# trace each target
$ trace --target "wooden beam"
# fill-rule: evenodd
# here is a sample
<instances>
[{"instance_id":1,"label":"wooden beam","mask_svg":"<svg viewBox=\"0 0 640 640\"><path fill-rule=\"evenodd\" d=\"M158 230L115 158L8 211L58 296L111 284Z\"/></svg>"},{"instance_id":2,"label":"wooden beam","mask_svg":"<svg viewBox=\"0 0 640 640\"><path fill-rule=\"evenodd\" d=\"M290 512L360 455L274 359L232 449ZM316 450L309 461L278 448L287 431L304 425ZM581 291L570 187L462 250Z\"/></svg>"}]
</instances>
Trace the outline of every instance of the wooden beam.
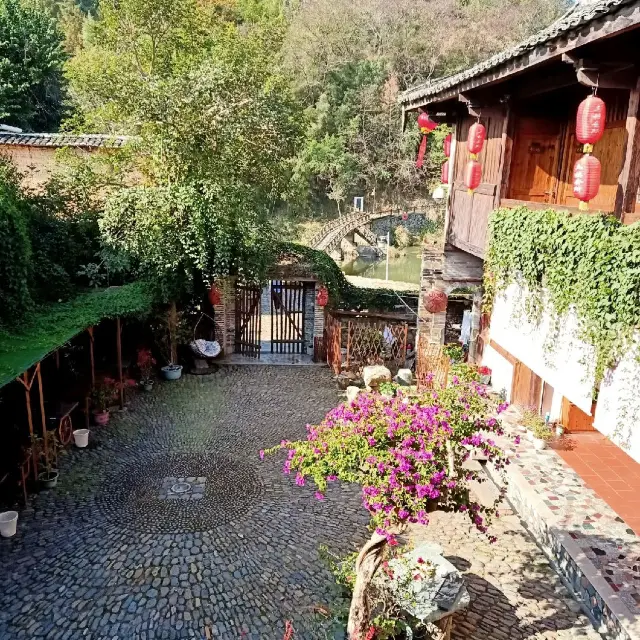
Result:
<instances>
[{"instance_id":1,"label":"wooden beam","mask_svg":"<svg viewBox=\"0 0 640 640\"><path fill-rule=\"evenodd\" d=\"M87 330L89 337L90 368L90 373L91 387L92 391L95 387L95 366L94 343L94 327L88 327Z\"/></svg>"},{"instance_id":2,"label":"wooden beam","mask_svg":"<svg viewBox=\"0 0 640 640\"><path fill-rule=\"evenodd\" d=\"M119 387L119 394L120 408L124 409L124 384L122 362L121 326L121 322L120 317L116 317L116 338L117 360Z\"/></svg>"},{"instance_id":3,"label":"wooden beam","mask_svg":"<svg viewBox=\"0 0 640 640\"><path fill-rule=\"evenodd\" d=\"M500 355L510 363L516 365L517 359L505 349L501 346L494 341L496 340L490 339L489 346L492 348Z\"/></svg>"},{"instance_id":4,"label":"wooden beam","mask_svg":"<svg viewBox=\"0 0 640 640\"><path fill-rule=\"evenodd\" d=\"M623 222L627 219L633 221L640 178L640 127L638 122L640 115L640 77L637 77L635 88L630 92L626 123L626 141L623 166L619 176L615 207L615 213Z\"/></svg>"},{"instance_id":5,"label":"wooden beam","mask_svg":"<svg viewBox=\"0 0 640 640\"><path fill-rule=\"evenodd\" d=\"M28 425L30 437L32 455L34 479L37 481L38 475L38 460L35 442L35 438L33 425L33 421L30 392L33 379L29 383L28 376L28 372L24 372L23 376L24 380L20 380L25 388L25 393L27 416Z\"/></svg>"},{"instance_id":6,"label":"wooden beam","mask_svg":"<svg viewBox=\"0 0 640 640\"><path fill-rule=\"evenodd\" d=\"M497 209L500 200L506 193L509 180L513 145L513 137L512 128L513 114L510 102L506 102L506 112L504 115L501 139L501 152L498 173L498 187L496 190L496 195L494 205Z\"/></svg>"},{"instance_id":7,"label":"wooden beam","mask_svg":"<svg viewBox=\"0 0 640 640\"><path fill-rule=\"evenodd\" d=\"M40 362L36 365L36 369L39 391L39 398L41 417L41 422L43 443L45 460L47 471L48 473L50 470L50 466L48 446L48 440L46 424L42 379Z\"/></svg>"}]
</instances>

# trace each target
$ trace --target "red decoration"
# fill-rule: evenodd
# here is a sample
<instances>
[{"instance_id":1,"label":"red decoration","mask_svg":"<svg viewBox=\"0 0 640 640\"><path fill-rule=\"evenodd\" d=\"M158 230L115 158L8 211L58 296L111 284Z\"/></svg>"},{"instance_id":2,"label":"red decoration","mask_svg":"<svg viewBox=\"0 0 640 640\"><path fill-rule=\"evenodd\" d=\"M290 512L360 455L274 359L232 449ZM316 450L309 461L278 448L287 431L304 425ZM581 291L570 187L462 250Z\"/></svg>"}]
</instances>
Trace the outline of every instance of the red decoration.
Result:
<instances>
[{"instance_id":1,"label":"red decoration","mask_svg":"<svg viewBox=\"0 0 640 640\"><path fill-rule=\"evenodd\" d=\"M316 302L317 306L322 307L326 306L329 300L329 296L328 291L326 287L322 286L318 291L316 297Z\"/></svg>"},{"instance_id":2,"label":"red decoration","mask_svg":"<svg viewBox=\"0 0 640 640\"><path fill-rule=\"evenodd\" d=\"M210 289L208 293L208 299L212 306L220 304L222 297L221 293L218 287L214 284L212 284Z\"/></svg>"},{"instance_id":3,"label":"red decoration","mask_svg":"<svg viewBox=\"0 0 640 640\"><path fill-rule=\"evenodd\" d=\"M465 167L464 178L464 183L469 191L473 191L480 185L482 176L482 168L479 162L474 159L470 159Z\"/></svg>"},{"instance_id":4,"label":"red decoration","mask_svg":"<svg viewBox=\"0 0 640 640\"><path fill-rule=\"evenodd\" d=\"M423 135L420 145L418 155L416 162L416 168L420 169L423 165L424 157L426 152L427 144L427 136Z\"/></svg>"},{"instance_id":5,"label":"red decoration","mask_svg":"<svg viewBox=\"0 0 640 640\"><path fill-rule=\"evenodd\" d=\"M441 170L441 183L444 184L448 184L449 182L449 160L448 160L443 163Z\"/></svg>"},{"instance_id":6,"label":"red decoration","mask_svg":"<svg viewBox=\"0 0 640 640\"><path fill-rule=\"evenodd\" d=\"M450 133L445 137L443 145L445 157L449 158L451 154L452 134Z\"/></svg>"},{"instance_id":7,"label":"red decoration","mask_svg":"<svg viewBox=\"0 0 640 640\"><path fill-rule=\"evenodd\" d=\"M448 297L444 291L432 287L432 289L424 295L424 306L428 313L438 313L443 312L447 309Z\"/></svg>"},{"instance_id":8,"label":"red decoration","mask_svg":"<svg viewBox=\"0 0 640 640\"><path fill-rule=\"evenodd\" d=\"M586 154L575 163L573 173L573 192L576 198L580 199L580 209L584 210L588 209L588 202L596 196L599 190L601 174L601 165L598 159L591 155Z\"/></svg>"},{"instance_id":9,"label":"red decoration","mask_svg":"<svg viewBox=\"0 0 640 640\"><path fill-rule=\"evenodd\" d=\"M467 144L469 152L474 155L478 154L482 151L486 137L486 129L481 123L477 122L470 127L469 131Z\"/></svg>"},{"instance_id":10,"label":"red decoration","mask_svg":"<svg viewBox=\"0 0 640 640\"><path fill-rule=\"evenodd\" d=\"M587 153L592 151L592 145L596 143L602 136L604 131L606 118L606 106L603 100L596 96L592 95L581 102L578 108L576 124L576 139L581 143L588 146L584 149Z\"/></svg>"},{"instance_id":11,"label":"red decoration","mask_svg":"<svg viewBox=\"0 0 640 640\"><path fill-rule=\"evenodd\" d=\"M405 212L403 212L401 217L403 221L404 221L408 220L408 214Z\"/></svg>"},{"instance_id":12,"label":"red decoration","mask_svg":"<svg viewBox=\"0 0 640 640\"><path fill-rule=\"evenodd\" d=\"M432 120L427 113L423 112L418 115L418 125L421 133L424 135L432 131L437 127L437 123Z\"/></svg>"}]
</instances>

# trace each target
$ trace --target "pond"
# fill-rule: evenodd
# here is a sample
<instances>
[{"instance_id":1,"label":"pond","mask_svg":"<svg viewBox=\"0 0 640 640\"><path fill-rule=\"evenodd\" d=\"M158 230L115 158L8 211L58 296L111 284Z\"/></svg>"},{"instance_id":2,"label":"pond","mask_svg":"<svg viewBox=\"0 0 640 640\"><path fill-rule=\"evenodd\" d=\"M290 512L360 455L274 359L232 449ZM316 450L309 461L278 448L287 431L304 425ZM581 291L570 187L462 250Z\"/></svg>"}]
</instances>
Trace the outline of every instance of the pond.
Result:
<instances>
[{"instance_id":1,"label":"pond","mask_svg":"<svg viewBox=\"0 0 640 640\"><path fill-rule=\"evenodd\" d=\"M404 255L396 258L391 258L389 262L389 279L399 281L419 284L421 276L421 247L411 247L401 250ZM355 275L367 278L385 279L386 273L386 262L384 258L380 260L374 261L359 258L351 262L345 262L341 267L342 271L347 275Z\"/></svg>"}]
</instances>

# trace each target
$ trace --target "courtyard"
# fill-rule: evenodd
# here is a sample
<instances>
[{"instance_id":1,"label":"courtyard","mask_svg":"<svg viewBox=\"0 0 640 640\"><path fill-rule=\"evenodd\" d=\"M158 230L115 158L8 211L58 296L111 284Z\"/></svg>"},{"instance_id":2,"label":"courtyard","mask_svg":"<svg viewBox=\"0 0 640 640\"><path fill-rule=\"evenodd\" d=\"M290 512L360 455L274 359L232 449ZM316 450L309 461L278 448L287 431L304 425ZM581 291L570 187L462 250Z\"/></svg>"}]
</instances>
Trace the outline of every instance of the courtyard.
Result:
<instances>
[{"instance_id":1,"label":"courtyard","mask_svg":"<svg viewBox=\"0 0 640 640\"><path fill-rule=\"evenodd\" d=\"M333 579L317 551L322 544L338 555L357 549L367 537L368 517L355 487L333 484L324 503L314 499L312 486L299 487L281 472L281 459L259 459L259 450L283 440L304 437L306 423L318 421L341 400L326 367L246 366L221 368L216 374L202 377L189 376L178 383L157 385L153 392L141 394L105 428L92 430L92 445L86 450L72 450L63 458L61 479L57 489L40 493L21 517L17 536L0 543L0 638L97 639L208 638L281 640L287 619L293 623L295 638L314 639L341 637L318 612L337 602ZM486 640L497 638L598 638L515 514L497 520L498 543L491 545L464 521L439 513L430 528L416 532L416 537L435 539L466 576L473 603L457 621L453 637Z\"/></svg>"}]
</instances>

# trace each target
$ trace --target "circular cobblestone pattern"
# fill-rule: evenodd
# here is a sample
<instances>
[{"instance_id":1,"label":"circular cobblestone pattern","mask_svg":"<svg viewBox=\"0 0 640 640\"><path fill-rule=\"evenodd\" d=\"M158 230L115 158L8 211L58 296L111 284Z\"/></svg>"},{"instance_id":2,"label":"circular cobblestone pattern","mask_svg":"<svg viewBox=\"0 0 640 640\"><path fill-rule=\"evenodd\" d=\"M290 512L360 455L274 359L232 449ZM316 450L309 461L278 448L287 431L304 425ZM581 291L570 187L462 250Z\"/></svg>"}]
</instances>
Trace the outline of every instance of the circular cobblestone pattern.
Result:
<instances>
[{"instance_id":1,"label":"circular cobblestone pattern","mask_svg":"<svg viewBox=\"0 0 640 640\"><path fill-rule=\"evenodd\" d=\"M211 530L240 516L259 500L263 490L259 477L250 465L215 453L197 455L189 454L156 456L149 461L139 459L121 468L105 482L106 490L99 504L108 519L124 527L150 533L184 533Z\"/></svg>"}]
</instances>

